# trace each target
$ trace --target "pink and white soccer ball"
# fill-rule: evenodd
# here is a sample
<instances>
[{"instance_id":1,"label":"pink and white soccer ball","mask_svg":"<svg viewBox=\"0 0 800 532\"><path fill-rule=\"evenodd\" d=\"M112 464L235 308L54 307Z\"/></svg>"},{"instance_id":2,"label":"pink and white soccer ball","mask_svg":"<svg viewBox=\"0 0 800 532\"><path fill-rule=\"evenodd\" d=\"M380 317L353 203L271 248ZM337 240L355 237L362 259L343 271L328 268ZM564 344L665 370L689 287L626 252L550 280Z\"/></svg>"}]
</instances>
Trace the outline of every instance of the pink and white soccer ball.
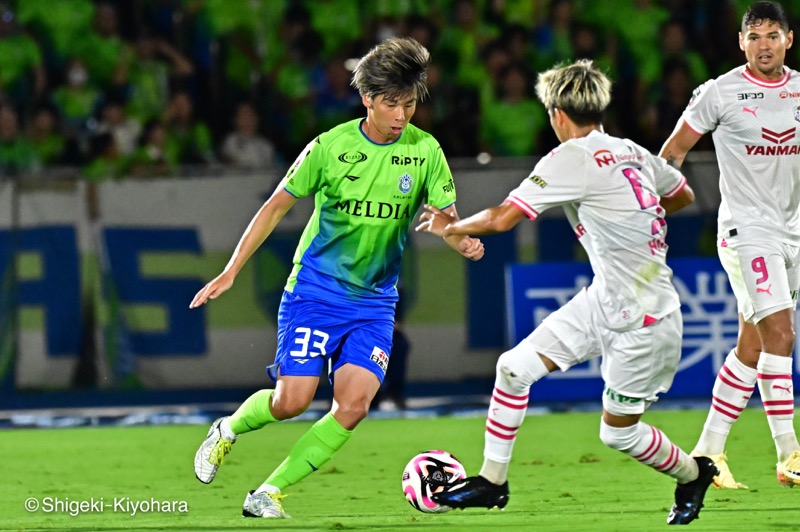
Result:
<instances>
[{"instance_id":1,"label":"pink and white soccer ball","mask_svg":"<svg viewBox=\"0 0 800 532\"><path fill-rule=\"evenodd\" d=\"M419 454L412 458L405 467L402 478L402 486L404 495L412 507L422 512L429 513L442 513L450 510L450 508L436 504L431 498L432 494L445 491L458 484L467 477L466 471L458 459L448 452L439 450L430 450Z\"/></svg>"}]
</instances>

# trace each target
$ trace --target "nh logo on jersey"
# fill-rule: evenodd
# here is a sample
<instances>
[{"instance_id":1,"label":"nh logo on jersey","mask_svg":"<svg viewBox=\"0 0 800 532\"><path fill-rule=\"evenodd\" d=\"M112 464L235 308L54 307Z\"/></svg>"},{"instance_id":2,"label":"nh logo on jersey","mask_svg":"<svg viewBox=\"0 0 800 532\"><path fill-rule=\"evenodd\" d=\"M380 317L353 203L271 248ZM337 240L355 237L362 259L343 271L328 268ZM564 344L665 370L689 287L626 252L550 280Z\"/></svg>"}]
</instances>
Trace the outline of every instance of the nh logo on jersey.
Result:
<instances>
[{"instance_id":1,"label":"nh logo on jersey","mask_svg":"<svg viewBox=\"0 0 800 532\"><path fill-rule=\"evenodd\" d=\"M401 193L407 194L411 191L413 184L413 179L410 175L406 173L398 178L398 187Z\"/></svg>"},{"instance_id":2,"label":"nh logo on jersey","mask_svg":"<svg viewBox=\"0 0 800 532\"><path fill-rule=\"evenodd\" d=\"M378 365L382 369L385 374L388 368L389 356L383 350L376 346L375 346L371 355L370 356L370 360Z\"/></svg>"},{"instance_id":3,"label":"nh logo on jersey","mask_svg":"<svg viewBox=\"0 0 800 532\"><path fill-rule=\"evenodd\" d=\"M777 144L782 144L790 140L795 137L796 128L792 128L781 132L775 132L768 129L762 127L762 137L767 140Z\"/></svg>"},{"instance_id":4,"label":"nh logo on jersey","mask_svg":"<svg viewBox=\"0 0 800 532\"><path fill-rule=\"evenodd\" d=\"M593 155L598 166L598 167L602 167L606 165L610 165L616 162L614 155L608 150L604 149L596 151Z\"/></svg>"},{"instance_id":5,"label":"nh logo on jersey","mask_svg":"<svg viewBox=\"0 0 800 532\"><path fill-rule=\"evenodd\" d=\"M782 91L779 95L780 99L792 98L796 98L800 97L800 92L794 92Z\"/></svg>"},{"instance_id":6,"label":"nh logo on jersey","mask_svg":"<svg viewBox=\"0 0 800 532\"><path fill-rule=\"evenodd\" d=\"M343 163L354 164L366 161L368 157L363 152L357 151L355 152L344 152L338 156L338 160Z\"/></svg>"}]
</instances>

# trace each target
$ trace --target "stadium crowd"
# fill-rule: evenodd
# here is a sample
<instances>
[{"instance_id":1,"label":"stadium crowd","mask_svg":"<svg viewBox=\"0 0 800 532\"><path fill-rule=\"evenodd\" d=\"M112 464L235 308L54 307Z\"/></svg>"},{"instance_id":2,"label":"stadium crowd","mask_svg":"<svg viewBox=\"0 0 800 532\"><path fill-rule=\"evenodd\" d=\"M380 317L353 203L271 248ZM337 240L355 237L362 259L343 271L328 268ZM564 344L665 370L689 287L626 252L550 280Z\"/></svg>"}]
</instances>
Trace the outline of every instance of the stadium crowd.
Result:
<instances>
[{"instance_id":1,"label":"stadium crowd","mask_svg":"<svg viewBox=\"0 0 800 532\"><path fill-rule=\"evenodd\" d=\"M558 62L592 58L614 79L614 99L605 121L607 131L657 151L674 127L695 86L742 63L734 34L749 0L371 0L105 0L18 0L0 3L0 175L26 175L51 167L73 167L91 181L136 176L191 175L191 169L211 165L280 170L297 155L309 138L345 120L365 115L359 94L349 85L352 64L375 44L392 35L410 35L432 51L433 65L429 72L430 98L418 106L413 122L436 136L448 157L540 155L556 145L545 111L532 93L536 74ZM795 28L800 9L785 5ZM800 58L796 48L789 51L789 66Z\"/></svg>"}]
</instances>

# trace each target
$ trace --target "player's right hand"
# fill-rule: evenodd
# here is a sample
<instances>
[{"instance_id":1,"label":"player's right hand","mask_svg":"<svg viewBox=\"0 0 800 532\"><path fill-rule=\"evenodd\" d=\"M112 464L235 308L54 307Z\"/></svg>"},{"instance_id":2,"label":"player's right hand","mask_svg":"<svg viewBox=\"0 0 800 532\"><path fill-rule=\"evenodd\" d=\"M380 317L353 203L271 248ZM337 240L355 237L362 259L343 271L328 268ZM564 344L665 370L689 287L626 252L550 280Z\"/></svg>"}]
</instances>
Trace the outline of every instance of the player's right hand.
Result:
<instances>
[{"instance_id":1,"label":"player's right hand","mask_svg":"<svg viewBox=\"0 0 800 532\"><path fill-rule=\"evenodd\" d=\"M196 308L204 304L209 300L213 300L226 291L232 286L234 278L231 274L224 272L204 286L194 297L189 306L190 309Z\"/></svg>"}]
</instances>

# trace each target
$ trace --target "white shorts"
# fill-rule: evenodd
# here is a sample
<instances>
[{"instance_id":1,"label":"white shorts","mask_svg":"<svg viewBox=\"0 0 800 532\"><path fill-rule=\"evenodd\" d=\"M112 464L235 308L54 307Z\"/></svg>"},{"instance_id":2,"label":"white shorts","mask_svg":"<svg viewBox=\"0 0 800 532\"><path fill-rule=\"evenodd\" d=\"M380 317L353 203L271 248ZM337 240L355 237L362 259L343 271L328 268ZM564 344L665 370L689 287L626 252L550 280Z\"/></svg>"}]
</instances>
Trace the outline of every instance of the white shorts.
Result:
<instances>
[{"instance_id":1,"label":"white shorts","mask_svg":"<svg viewBox=\"0 0 800 532\"><path fill-rule=\"evenodd\" d=\"M651 324L634 330L621 332L612 331L602 326L599 316L592 309L586 290L582 290L563 307L549 315L518 347L526 346L532 356L539 353L549 358L563 371L597 356L602 356L601 372L605 385L603 403L605 410L616 415L642 414L659 394L668 391L673 381L681 355L682 317L679 309Z\"/></svg>"},{"instance_id":2,"label":"white shorts","mask_svg":"<svg viewBox=\"0 0 800 532\"><path fill-rule=\"evenodd\" d=\"M737 302L739 312L747 322L757 323L763 318L780 310L796 308L798 289L800 285L800 247L779 242L759 240L742 241L741 237L721 239L718 243L718 252L721 263L726 272Z\"/></svg>"}]
</instances>

